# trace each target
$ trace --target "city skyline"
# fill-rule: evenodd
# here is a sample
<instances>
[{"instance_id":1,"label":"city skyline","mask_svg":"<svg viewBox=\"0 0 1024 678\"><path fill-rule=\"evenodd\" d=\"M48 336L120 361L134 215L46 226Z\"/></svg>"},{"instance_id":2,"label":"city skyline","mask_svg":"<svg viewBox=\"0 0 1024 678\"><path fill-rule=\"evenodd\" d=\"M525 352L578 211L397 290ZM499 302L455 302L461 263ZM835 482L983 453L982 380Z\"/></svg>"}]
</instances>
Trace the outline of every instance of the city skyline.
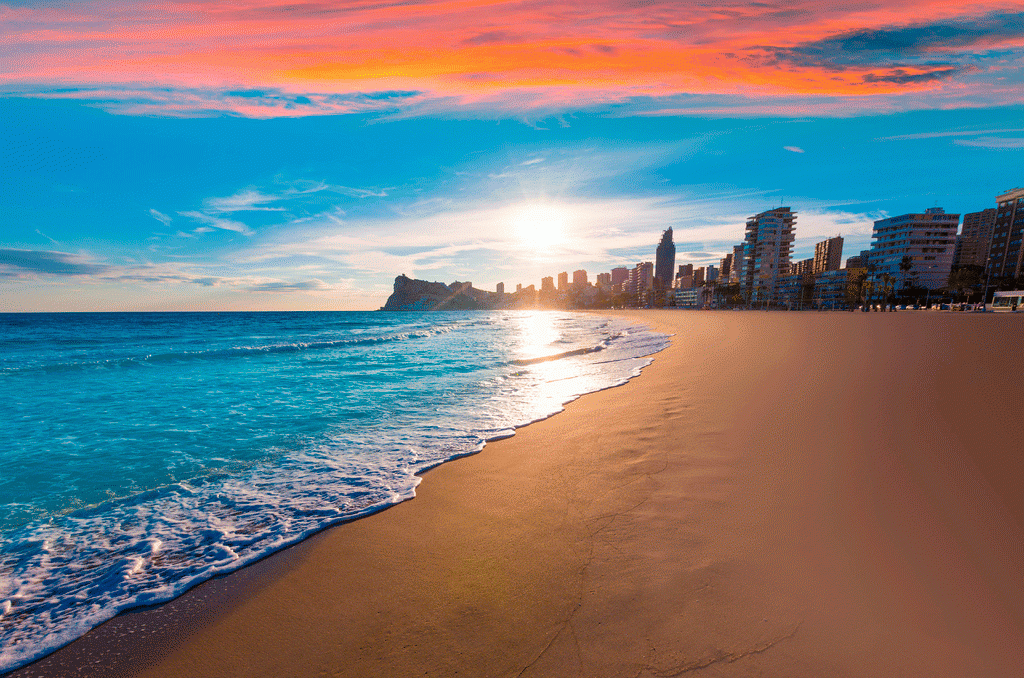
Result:
<instances>
[{"instance_id":1,"label":"city skyline","mask_svg":"<svg viewBox=\"0 0 1024 678\"><path fill-rule=\"evenodd\" d=\"M792 257L812 258L815 242L841 233L849 253L869 248L874 221L938 206L962 215L992 207L992 197L1021 184L1024 16L995 3L907 2L896 9L878 2L827 8L809 4L737 3L724 9L688 2L635 6L614 1L584 8L556 5L542 11L520 3L309 6L262 0L203 4L34 1L0 6L5 51L0 57L0 163L5 181L0 200L0 311L103 310L365 309L379 308L398 272L418 278L473 280L489 289L514 273L536 284L554 268L600 271L653 257L649 244L672 227L678 263L711 264L730 254L749 215L788 204L801 213Z\"/></svg>"}]
</instances>

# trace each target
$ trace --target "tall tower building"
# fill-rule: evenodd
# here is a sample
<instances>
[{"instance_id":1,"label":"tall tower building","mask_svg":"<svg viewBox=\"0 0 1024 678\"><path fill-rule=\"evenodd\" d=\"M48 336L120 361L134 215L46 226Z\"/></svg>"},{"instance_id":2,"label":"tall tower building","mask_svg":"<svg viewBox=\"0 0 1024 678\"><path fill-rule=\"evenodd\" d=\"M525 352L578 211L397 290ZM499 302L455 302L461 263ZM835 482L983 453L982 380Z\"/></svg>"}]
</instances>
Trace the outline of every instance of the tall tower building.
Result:
<instances>
[{"instance_id":1,"label":"tall tower building","mask_svg":"<svg viewBox=\"0 0 1024 678\"><path fill-rule=\"evenodd\" d=\"M754 215L747 220L743 252L743 260L744 268L739 276L742 288L750 293L750 298L755 301L774 296L778 278L788 272L794 237L794 226L797 215L788 207L780 207Z\"/></svg>"},{"instance_id":2,"label":"tall tower building","mask_svg":"<svg viewBox=\"0 0 1024 678\"><path fill-rule=\"evenodd\" d=\"M586 270L578 270L573 272L573 282L572 284L574 288L579 288L588 286L588 278Z\"/></svg>"},{"instance_id":3,"label":"tall tower building","mask_svg":"<svg viewBox=\"0 0 1024 678\"><path fill-rule=\"evenodd\" d=\"M625 267L616 267L611 270L611 284L614 286L628 282L629 278L629 269Z\"/></svg>"},{"instance_id":4,"label":"tall tower building","mask_svg":"<svg viewBox=\"0 0 1024 678\"><path fill-rule=\"evenodd\" d=\"M988 272L994 276L1021 276L1024 272L1022 257L1024 250L1021 246L1024 235L1024 188L1016 188L996 197L998 203L988 263Z\"/></svg>"},{"instance_id":5,"label":"tall tower building","mask_svg":"<svg viewBox=\"0 0 1024 678\"><path fill-rule=\"evenodd\" d=\"M503 282L499 282L496 286L496 292L499 297L503 295L504 293L504 284Z\"/></svg>"},{"instance_id":6,"label":"tall tower building","mask_svg":"<svg viewBox=\"0 0 1024 678\"><path fill-rule=\"evenodd\" d=\"M974 265L985 267L988 262L988 258L991 248L997 212L996 208L990 208L979 212L964 214L961 234L957 240L956 251L954 257L953 266Z\"/></svg>"},{"instance_id":7,"label":"tall tower building","mask_svg":"<svg viewBox=\"0 0 1024 678\"><path fill-rule=\"evenodd\" d=\"M661 241L656 250L655 276L663 288L667 288L671 287L673 278L673 273L675 266L675 246L672 240L673 231L671 227L664 231Z\"/></svg>"},{"instance_id":8,"label":"tall tower building","mask_svg":"<svg viewBox=\"0 0 1024 678\"><path fill-rule=\"evenodd\" d=\"M916 274L919 284L929 289L939 289L946 286L951 268L960 214L946 214L942 208L927 208L924 214L907 214L874 222L873 238L869 264L874 267L873 277L877 280L886 273L902 284L906 276ZM908 273L899 268L904 256L909 256L913 267Z\"/></svg>"},{"instance_id":9,"label":"tall tower building","mask_svg":"<svg viewBox=\"0 0 1024 678\"><path fill-rule=\"evenodd\" d=\"M815 252L813 263L812 271L815 275L827 271L839 270L842 265L842 252L844 240L840 235L820 242L815 245Z\"/></svg>"},{"instance_id":10,"label":"tall tower building","mask_svg":"<svg viewBox=\"0 0 1024 678\"><path fill-rule=\"evenodd\" d=\"M550 276L546 276L541 278L541 287L540 292L544 294L554 294L555 290L554 283L554 278Z\"/></svg>"},{"instance_id":11,"label":"tall tower building","mask_svg":"<svg viewBox=\"0 0 1024 678\"><path fill-rule=\"evenodd\" d=\"M557 275L558 287L558 292L564 292L568 290L568 272L562 272Z\"/></svg>"}]
</instances>

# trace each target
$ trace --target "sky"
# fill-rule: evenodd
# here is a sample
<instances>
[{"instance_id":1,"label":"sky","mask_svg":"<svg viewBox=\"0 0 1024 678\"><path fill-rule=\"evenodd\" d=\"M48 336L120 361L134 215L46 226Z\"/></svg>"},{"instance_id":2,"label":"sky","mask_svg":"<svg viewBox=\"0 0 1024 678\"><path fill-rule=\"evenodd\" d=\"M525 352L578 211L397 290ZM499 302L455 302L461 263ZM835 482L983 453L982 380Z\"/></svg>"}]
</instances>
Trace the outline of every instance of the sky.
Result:
<instances>
[{"instance_id":1,"label":"sky","mask_svg":"<svg viewBox=\"0 0 1024 678\"><path fill-rule=\"evenodd\" d=\"M959 215L995 206L995 196L1024 182L1024 2L925 1L803 2L612 1L386 0L353 1L0 0L0 311L54 311L374 309L384 304L396 275L509 289L583 267L590 275L652 259L663 229L673 227L678 263L714 264L742 240L746 217L785 204L798 212L794 259L811 257L815 241L842 234L846 258L869 246L873 220L938 206Z\"/></svg>"}]
</instances>

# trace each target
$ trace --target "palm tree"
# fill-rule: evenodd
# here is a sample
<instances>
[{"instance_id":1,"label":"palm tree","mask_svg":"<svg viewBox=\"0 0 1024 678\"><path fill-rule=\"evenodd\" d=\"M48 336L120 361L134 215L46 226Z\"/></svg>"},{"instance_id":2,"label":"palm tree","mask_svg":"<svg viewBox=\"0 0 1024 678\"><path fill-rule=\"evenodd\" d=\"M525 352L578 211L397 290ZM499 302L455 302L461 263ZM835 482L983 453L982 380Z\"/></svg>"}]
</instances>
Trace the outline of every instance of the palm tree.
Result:
<instances>
[{"instance_id":1,"label":"palm tree","mask_svg":"<svg viewBox=\"0 0 1024 678\"><path fill-rule=\"evenodd\" d=\"M907 275L913 268L913 260L910 255L903 256L899 265L899 268L901 272L901 289L905 291L907 290L908 284Z\"/></svg>"}]
</instances>

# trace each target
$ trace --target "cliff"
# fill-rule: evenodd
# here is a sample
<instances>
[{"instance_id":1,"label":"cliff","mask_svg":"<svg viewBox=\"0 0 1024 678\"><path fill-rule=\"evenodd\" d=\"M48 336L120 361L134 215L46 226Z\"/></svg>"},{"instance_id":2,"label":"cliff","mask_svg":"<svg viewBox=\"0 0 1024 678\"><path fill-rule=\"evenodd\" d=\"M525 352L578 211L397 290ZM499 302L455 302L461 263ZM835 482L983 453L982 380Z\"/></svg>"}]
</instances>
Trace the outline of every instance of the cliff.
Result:
<instances>
[{"instance_id":1,"label":"cliff","mask_svg":"<svg viewBox=\"0 0 1024 678\"><path fill-rule=\"evenodd\" d=\"M496 294L473 288L470 282L453 282L450 286L443 283L412 279L400 274L395 280L393 293L381 310L461 310L492 309L498 307L498 300Z\"/></svg>"}]
</instances>

